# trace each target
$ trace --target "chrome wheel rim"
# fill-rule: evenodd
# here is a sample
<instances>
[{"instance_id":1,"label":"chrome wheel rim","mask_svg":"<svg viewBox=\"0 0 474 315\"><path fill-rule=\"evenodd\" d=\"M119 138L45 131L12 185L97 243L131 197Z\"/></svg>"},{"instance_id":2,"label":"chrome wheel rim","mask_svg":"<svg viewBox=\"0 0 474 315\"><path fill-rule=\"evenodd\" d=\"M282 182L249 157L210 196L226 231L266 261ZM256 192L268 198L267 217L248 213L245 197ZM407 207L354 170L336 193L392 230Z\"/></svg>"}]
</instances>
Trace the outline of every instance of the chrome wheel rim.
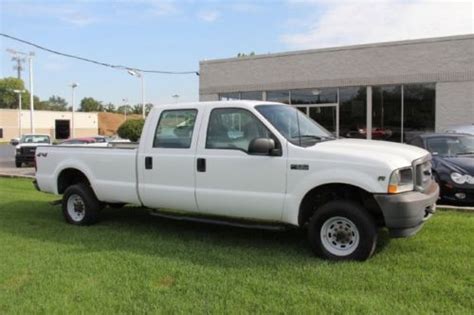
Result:
<instances>
[{"instance_id":1,"label":"chrome wheel rim","mask_svg":"<svg viewBox=\"0 0 474 315\"><path fill-rule=\"evenodd\" d=\"M67 203L67 211L69 216L72 220L76 222L80 222L85 216L85 204L83 200L80 196L76 194L73 194L69 196Z\"/></svg>"},{"instance_id":2,"label":"chrome wheel rim","mask_svg":"<svg viewBox=\"0 0 474 315\"><path fill-rule=\"evenodd\" d=\"M351 254L355 251L359 244L360 236L357 226L350 220L347 218L338 216L336 217L332 217L326 220L322 226L320 234L323 247L331 254L339 256L346 256Z\"/></svg>"}]
</instances>

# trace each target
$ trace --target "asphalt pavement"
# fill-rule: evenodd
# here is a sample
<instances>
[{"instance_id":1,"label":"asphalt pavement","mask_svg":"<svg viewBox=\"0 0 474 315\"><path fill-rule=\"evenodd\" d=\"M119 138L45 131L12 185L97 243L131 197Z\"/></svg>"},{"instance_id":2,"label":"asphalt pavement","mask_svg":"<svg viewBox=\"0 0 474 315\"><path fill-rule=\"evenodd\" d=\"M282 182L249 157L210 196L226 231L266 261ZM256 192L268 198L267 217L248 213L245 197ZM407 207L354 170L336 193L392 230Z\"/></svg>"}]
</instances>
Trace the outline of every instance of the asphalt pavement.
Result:
<instances>
[{"instance_id":1,"label":"asphalt pavement","mask_svg":"<svg viewBox=\"0 0 474 315\"><path fill-rule=\"evenodd\" d=\"M16 168L15 163L15 146L8 144L0 144L0 176L25 177L31 178L34 177L35 173L34 167L30 165L25 165L21 168Z\"/></svg>"}]
</instances>

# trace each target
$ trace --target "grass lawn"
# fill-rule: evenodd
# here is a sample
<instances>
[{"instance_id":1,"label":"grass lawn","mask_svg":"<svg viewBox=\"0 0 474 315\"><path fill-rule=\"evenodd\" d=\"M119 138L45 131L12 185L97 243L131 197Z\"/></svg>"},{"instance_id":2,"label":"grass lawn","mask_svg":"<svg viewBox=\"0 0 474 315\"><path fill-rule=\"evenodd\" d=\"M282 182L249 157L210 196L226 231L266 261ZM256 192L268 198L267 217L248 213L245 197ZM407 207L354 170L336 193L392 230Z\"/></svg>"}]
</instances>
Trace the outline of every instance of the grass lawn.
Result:
<instances>
[{"instance_id":1,"label":"grass lawn","mask_svg":"<svg viewBox=\"0 0 474 315\"><path fill-rule=\"evenodd\" d=\"M314 314L323 313L470 313L474 312L474 213L439 211L417 236L407 239L388 240L385 232L380 234L381 241L374 258L364 263L330 263L313 257L302 231L275 232L250 230L167 220L149 216L145 210L129 207L119 210L105 209L100 224L89 227L76 227L64 223L59 207L49 205L58 197L36 192L28 180L0 178L0 314L17 313L282 313Z\"/></svg>"}]
</instances>

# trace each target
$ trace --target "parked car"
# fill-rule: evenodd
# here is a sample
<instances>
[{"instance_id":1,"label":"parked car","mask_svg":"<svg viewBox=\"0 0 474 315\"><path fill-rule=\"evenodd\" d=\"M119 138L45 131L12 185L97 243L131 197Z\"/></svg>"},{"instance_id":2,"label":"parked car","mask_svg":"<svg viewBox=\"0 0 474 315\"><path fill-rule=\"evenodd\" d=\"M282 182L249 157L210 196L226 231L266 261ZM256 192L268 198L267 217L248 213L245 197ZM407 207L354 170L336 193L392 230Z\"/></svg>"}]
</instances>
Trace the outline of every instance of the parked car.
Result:
<instances>
[{"instance_id":1,"label":"parked car","mask_svg":"<svg viewBox=\"0 0 474 315\"><path fill-rule=\"evenodd\" d=\"M40 148L37 153L36 186L40 191L63 195L62 209L66 222L77 225L87 225L97 222L100 208L108 204L115 207L127 204L134 204L150 208L152 214L172 218L227 224L257 228L279 228L298 227L307 229L309 241L314 252L324 258L334 260L365 260L373 254L377 238L377 227L388 227L391 237L407 237L415 234L434 212L439 189L430 172L431 156L426 150L402 144L354 139L335 139L329 132L295 108L284 104L252 101L228 101L222 102L193 103L155 107L147 117L138 148L98 148L57 146ZM175 209L181 211L174 213L155 209Z\"/></svg>"},{"instance_id":2,"label":"parked car","mask_svg":"<svg viewBox=\"0 0 474 315\"><path fill-rule=\"evenodd\" d=\"M35 160L35 154L37 146L47 146L51 145L51 139L49 135L43 134L27 134L22 136L19 140L13 139L9 142L16 147L15 158L15 166L18 168L22 167L23 163L33 163Z\"/></svg>"},{"instance_id":3,"label":"parked car","mask_svg":"<svg viewBox=\"0 0 474 315\"><path fill-rule=\"evenodd\" d=\"M440 187L440 196L443 202L458 205L474 206L474 136L466 134L455 134L451 133L439 134L434 133L430 134L421 135L413 139L408 143L429 150L433 157L433 174Z\"/></svg>"},{"instance_id":4,"label":"parked car","mask_svg":"<svg viewBox=\"0 0 474 315\"><path fill-rule=\"evenodd\" d=\"M457 126L453 126L446 129L446 132L449 133L462 133L467 134L474 135L474 123L470 124L469 124Z\"/></svg>"}]
</instances>

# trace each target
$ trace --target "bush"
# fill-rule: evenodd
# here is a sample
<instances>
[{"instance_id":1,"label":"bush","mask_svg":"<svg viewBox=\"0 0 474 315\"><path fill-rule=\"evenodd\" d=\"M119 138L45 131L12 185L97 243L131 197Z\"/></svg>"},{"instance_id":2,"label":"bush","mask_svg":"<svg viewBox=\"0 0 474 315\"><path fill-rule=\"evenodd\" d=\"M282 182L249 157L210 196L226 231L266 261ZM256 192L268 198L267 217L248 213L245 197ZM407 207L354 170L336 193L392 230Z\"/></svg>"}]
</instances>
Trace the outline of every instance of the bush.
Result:
<instances>
[{"instance_id":1,"label":"bush","mask_svg":"<svg viewBox=\"0 0 474 315\"><path fill-rule=\"evenodd\" d=\"M124 139L128 139L133 142L137 142L141 135L142 130L144 125L144 120L142 119L133 119L125 121L118 129L117 132L120 137Z\"/></svg>"}]
</instances>

